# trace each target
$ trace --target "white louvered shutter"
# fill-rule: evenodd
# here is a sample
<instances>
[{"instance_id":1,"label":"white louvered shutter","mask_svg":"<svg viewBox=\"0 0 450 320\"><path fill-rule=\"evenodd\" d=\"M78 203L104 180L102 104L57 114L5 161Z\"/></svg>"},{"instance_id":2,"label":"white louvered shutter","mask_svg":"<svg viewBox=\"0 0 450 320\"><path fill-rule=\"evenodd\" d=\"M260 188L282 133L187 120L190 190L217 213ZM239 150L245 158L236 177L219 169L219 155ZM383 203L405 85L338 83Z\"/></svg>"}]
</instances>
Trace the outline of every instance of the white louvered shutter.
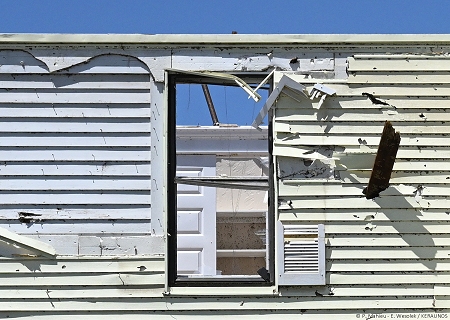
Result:
<instances>
[{"instance_id":1,"label":"white louvered shutter","mask_svg":"<svg viewBox=\"0 0 450 320\"><path fill-rule=\"evenodd\" d=\"M324 224L314 225L289 225L278 222L277 252L278 270L278 285L325 285L325 257L324 228Z\"/></svg>"}]
</instances>

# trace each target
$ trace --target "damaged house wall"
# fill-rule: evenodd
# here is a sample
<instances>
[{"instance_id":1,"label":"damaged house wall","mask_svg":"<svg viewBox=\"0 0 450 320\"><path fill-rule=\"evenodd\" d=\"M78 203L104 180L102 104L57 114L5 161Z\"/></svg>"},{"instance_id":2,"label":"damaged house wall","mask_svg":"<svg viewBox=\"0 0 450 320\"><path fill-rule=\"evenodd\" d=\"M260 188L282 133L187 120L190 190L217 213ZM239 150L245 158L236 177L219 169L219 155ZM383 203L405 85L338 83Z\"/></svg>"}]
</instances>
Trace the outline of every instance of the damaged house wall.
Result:
<instances>
[{"instance_id":1,"label":"damaged house wall","mask_svg":"<svg viewBox=\"0 0 450 320\"><path fill-rule=\"evenodd\" d=\"M118 319L131 316L137 319L180 319L218 316L222 318L244 316L265 319L278 316L311 319L349 319L356 314L391 313L399 314L449 312L449 216L448 183L449 135L448 117L450 38L444 35L410 36L327 35L301 36L111 36L5 35L0 38L0 131L1 220L3 228L55 248L56 257L43 256L31 245L26 248L4 238L0 242L0 314L11 317ZM231 72L269 72L275 68L307 88L308 94L317 82L337 91L319 106L320 100L281 93L274 105L274 136L273 151L276 173L276 219L286 224L325 225L326 285L302 286L183 288L175 295L166 285L165 262L165 174L165 87L164 70L169 68ZM362 192L368 184L383 126L387 119L402 136L388 189L372 200L367 200ZM384 103L375 103L364 92Z\"/></svg>"}]
</instances>

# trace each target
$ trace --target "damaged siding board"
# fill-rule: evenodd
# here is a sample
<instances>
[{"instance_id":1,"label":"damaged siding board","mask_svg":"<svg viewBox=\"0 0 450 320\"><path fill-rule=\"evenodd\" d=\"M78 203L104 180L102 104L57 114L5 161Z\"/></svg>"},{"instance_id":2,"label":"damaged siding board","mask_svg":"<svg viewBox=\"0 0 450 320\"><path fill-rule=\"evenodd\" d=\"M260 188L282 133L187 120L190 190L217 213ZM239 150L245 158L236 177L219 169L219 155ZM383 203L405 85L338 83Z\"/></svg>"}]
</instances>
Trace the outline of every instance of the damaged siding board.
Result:
<instances>
[{"instance_id":1,"label":"damaged siding board","mask_svg":"<svg viewBox=\"0 0 450 320\"><path fill-rule=\"evenodd\" d=\"M147 66L136 58L130 56L114 55L90 56L84 64L67 65L65 69L50 73L42 60L23 50L0 50L0 125L4 141L0 143L0 150L2 185L2 206L5 210L0 218L0 222L11 224L11 230L23 234L51 234L56 237L68 234L100 234L105 237L126 233L137 234L149 234L150 210L150 74ZM29 212L40 215L27 224L18 222L19 212Z\"/></svg>"},{"instance_id":2,"label":"damaged siding board","mask_svg":"<svg viewBox=\"0 0 450 320\"><path fill-rule=\"evenodd\" d=\"M326 84L337 91L337 97L329 97L320 110L314 108L316 101L299 103L284 95L277 102L274 121L274 154L291 155L299 168L303 168L303 175L279 179L278 187L279 207L279 219L285 223L325 224L327 284L333 287L335 296L356 296L377 293L383 296L390 296L401 287L404 292L399 295L427 294L426 288L433 288L446 281L446 273L450 268L448 258L449 188L450 169L448 165L449 153L448 96L444 71L450 60L447 56L431 60L421 56L409 61L398 59L358 57L348 59L349 84ZM362 191L368 184L382 129L386 120L391 122L402 138L388 188L373 200L366 200ZM324 167L333 169L334 174L327 178L307 177L306 173L316 172L318 161ZM362 95L367 91L387 105L375 104ZM431 291L429 301L436 295L445 302L447 293ZM287 158L278 156L279 169ZM329 156L328 163L316 155ZM328 154L323 151L328 146L333 152ZM300 77L291 76L301 83ZM415 294L413 288L421 288Z\"/></svg>"},{"instance_id":3,"label":"damaged siding board","mask_svg":"<svg viewBox=\"0 0 450 320\"><path fill-rule=\"evenodd\" d=\"M27 45L28 50L4 50L0 57L0 158L1 195L0 222L10 230L53 246L59 255L54 260L36 256L36 252L0 243L0 313L12 317L115 319L132 318L209 317L234 318L238 315L266 318L278 313L315 318L349 319L361 314L448 313L450 296L448 247L450 247L448 187L450 153L448 115L449 79L445 73L450 64L447 55L425 55L431 46L438 51L449 51L434 44L417 46L400 37L399 46L365 43L339 44L334 34L331 41L283 45L270 43L219 47L221 42L174 45L167 42L155 45L136 44L134 49L111 43L107 46L65 44ZM309 91L316 80L335 90L338 95L328 97L319 109L317 101L292 99L282 93L274 106L274 160L284 172L276 187L279 202L277 219L288 225L325 226L325 285L269 288L184 288L181 295L165 293L164 238L153 235L164 233L163 205L156 202L163 196L165 156L160 146L164 144L164 68L231 72L285 70ZM373 200L366 200L362 192L369 180L383 125L387 119L403 136L388 188ZM221 141L216 140L202 146L202 152L213 154ZM20 223L20 211L35 214L28 223ZM374 104L363 92L368 92L388 105ZM192 147L187 136L180 145L188 149ZM238 150L249 151L239 141ZM115 54L98 56L106 51ZM348 83L345 67L348 62Z\"/></svg>"}]
</instances>

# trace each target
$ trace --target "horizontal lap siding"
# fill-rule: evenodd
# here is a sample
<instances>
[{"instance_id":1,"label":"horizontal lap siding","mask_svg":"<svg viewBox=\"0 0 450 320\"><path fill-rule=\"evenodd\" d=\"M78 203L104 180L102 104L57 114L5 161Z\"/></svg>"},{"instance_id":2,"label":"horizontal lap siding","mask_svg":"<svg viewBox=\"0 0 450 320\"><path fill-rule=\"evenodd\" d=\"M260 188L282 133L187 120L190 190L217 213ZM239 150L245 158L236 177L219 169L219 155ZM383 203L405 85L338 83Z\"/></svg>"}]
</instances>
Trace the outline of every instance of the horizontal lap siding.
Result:
<instances>
[{"instance_id":1,"label":"horizontal lap siding","mask_svg":"<svg viewBox=\"0 0 450 320\"><path fill-rule=\"evenodd\" d=\"M447 307L449 290L442 290L450 280L450 246L448 226L450 219L450 166L450 120L449 116L450 76L444 73L450 65L448 58L434 58L416 56L409 61L386 57L372 58L368 55L349 59L349 84L325 84L337 91L336 96L328 97L320 109L316 109L318 103L305 99L302 105L282 93L276 105L274 129L274 147L280 169L288 167L292 172L298 163L297 172L278 182L279 219L286 223L312 224L325 223L327 287L318 291L325 294L331 292L337 304L329 308L346 309L353 304L342 297L351 297L356 301L364 297L380 296L411 299L410 303L418 307L424 299L437 308ZM362 192L368 183L385 120L390 121L401 136L401 142L392 174L390 187L373 200L366 200ZM302 158L306 158L327 154L331 159L313 163L309 169ZM332 168L332 173L327 178L315 175L314 170L321 166ZM374 104L361 93L370 93L389 105ZM302 289L287 289L286 294L301 294ZM403 308L398 303L392 302L386 308ZM366 299L368 306L376 300ZM297 156L293 161L287 155ZM310 176L302 179L301 174ZM433 301L436 295L438 303Z\"/></svg>"},{"instance_id":2,"label":"horizontal lap siding","mask_svg":"<svg viewBox=\"0 0 450 320\"><path fill-rule=\"evenodd\" d=\"M103 310L122 305L121 300L126 298L138 301L161 296L165 279L164 271L165 265L162 255L156 256L162 246L162 238L151 236L150 189L150 116L150 77L146 66L136 59L115 55L92 59L88 62L57 72L49 73L45 65L24 51L5 50L0 53L0 224L11 231L50 244L58 254L55 259L36 257L34 252L0 242L0 313L15 317L20 315L29 316L45 312L58 313L76 310L81 314L93 311L93 302L102 302L98 309Z\"/></svg>"},{"instance_id":3,"label":"horizontal lap siding","mask_svg":"<svg viewBox=\"0 0 450 320\"><path fill-rule=\"evenodd\" d=\"M70 311L81 315L96 310L104 312L108 310L122 310L131 309L125 305L125 301L132 304L154 304L161 300L165 277L164 273L165 265L163 257L116 257L112 259L104 257L70 257L66 256L53 259L18 257L12 259L0 258L0 313L7 317L16 317L22 313L28 317L50 314L58 318L58 313ZM139 308L150 308L143 306Z\"/></svg>"},{"instance_id":4,"label":"horizontal lap siding","mask_svg":"<svg viewBox=\"0 0 450 320\"><path fill-rule=\"evenodd\" d=\"M45 235L48 240L66 234L116 236L123 234L146 235L150 233L150 80L148 68L137 59L118 55L102 56L61 71L49 73L46 65L25 51L3 50L0 54L0 180L0 202L1 206L0 223L8 225L10 230L22 234ZM28 224L18 221L20 212L39 214ZM62 254L72 252L70 248L61 248Z\"/></svg>"}]
</instances>

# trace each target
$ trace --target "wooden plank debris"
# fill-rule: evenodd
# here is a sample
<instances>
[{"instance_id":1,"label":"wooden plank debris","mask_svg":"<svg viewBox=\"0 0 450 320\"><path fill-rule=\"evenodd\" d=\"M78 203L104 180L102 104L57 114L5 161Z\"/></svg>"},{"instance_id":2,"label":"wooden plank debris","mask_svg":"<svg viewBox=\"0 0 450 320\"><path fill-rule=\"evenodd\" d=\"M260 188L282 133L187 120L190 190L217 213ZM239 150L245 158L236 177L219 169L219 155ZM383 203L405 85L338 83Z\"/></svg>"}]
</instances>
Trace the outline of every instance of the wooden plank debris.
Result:
<instances>
[{"instance_id":1,"label":"wooden plank debris","mask_svg":"<svg viewBox=\"0 0 450 320\"><path fill-rule=\"evenodd\" d=\"M389 182L396 157L400 142L400 133L395 131L390 122L386 120L384 127L372 172L368 186L363 191L367 199L372 199L379 196L379 193L389 187Z\"/></svg>"}]
</instances>

